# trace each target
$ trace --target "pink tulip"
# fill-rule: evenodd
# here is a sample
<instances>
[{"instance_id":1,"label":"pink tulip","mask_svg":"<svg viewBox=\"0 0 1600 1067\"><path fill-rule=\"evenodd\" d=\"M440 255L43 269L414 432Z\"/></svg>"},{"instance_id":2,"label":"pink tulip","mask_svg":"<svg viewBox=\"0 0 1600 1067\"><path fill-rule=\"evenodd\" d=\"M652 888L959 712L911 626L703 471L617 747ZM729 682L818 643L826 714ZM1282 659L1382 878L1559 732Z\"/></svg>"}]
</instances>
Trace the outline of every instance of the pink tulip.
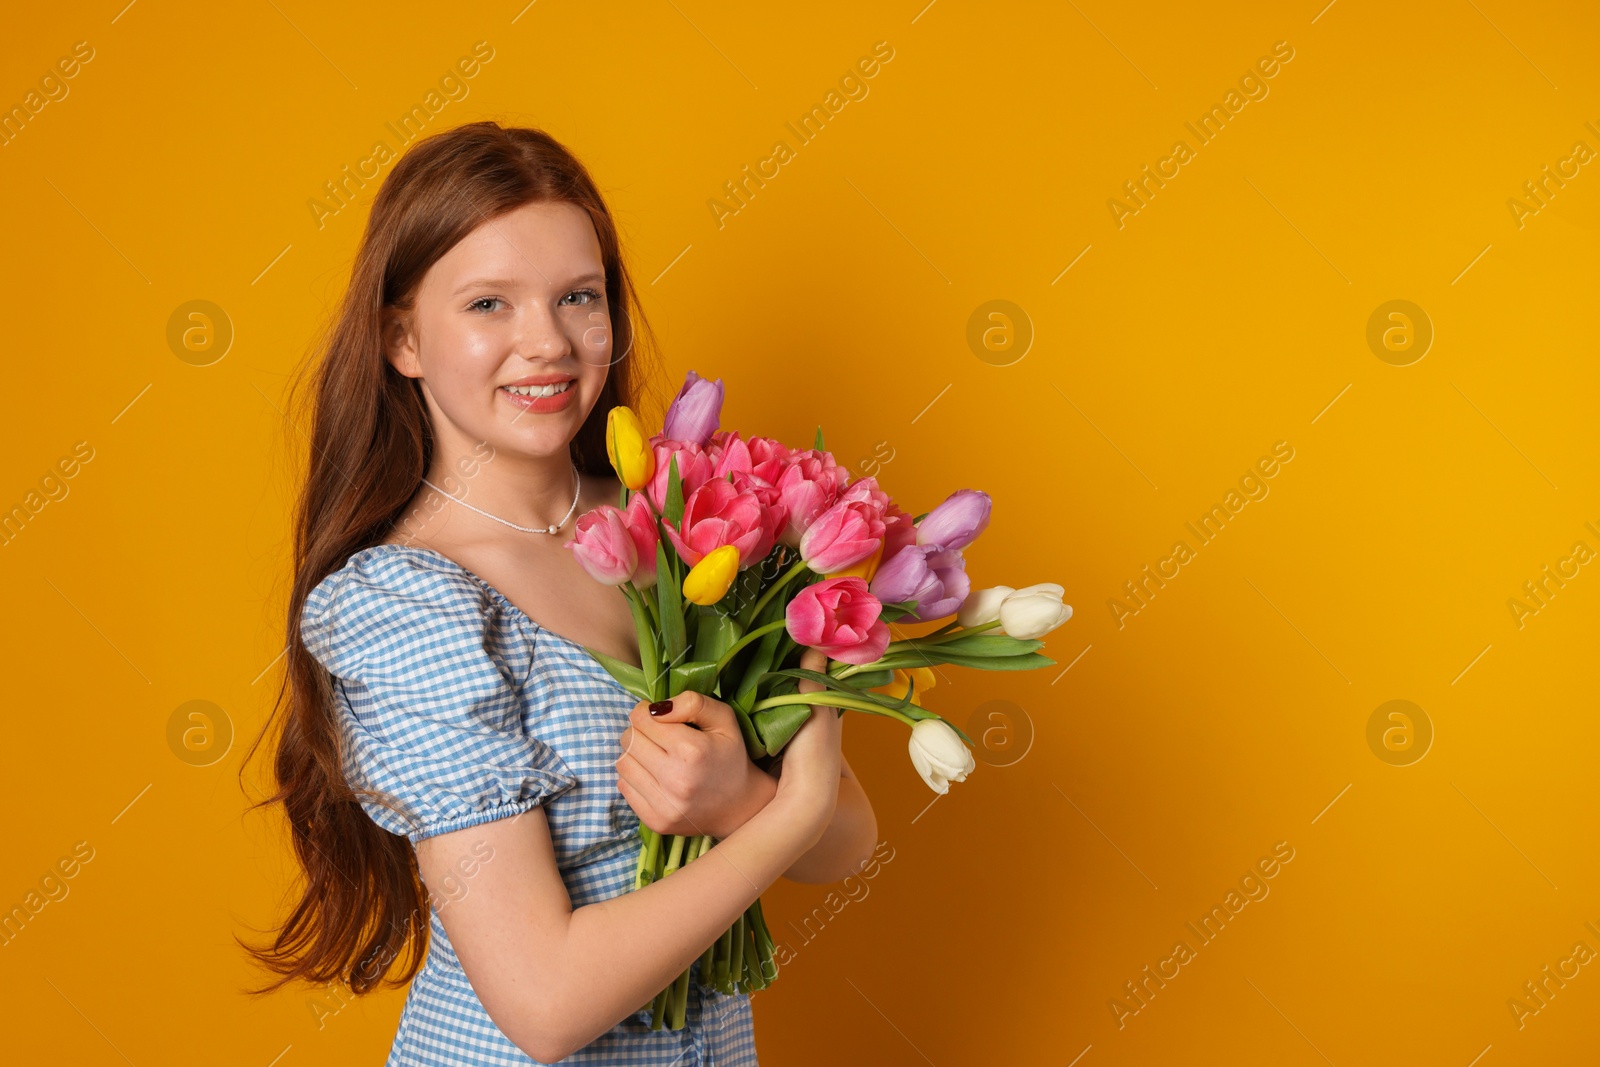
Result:
<instances>
[{"instance_id":1,"label":"pink tulip","mask_svg":"<svg viewBox=\"0 0 1600 1067\"><path fill-rule=\"evenodd\" d=\"M806 530L800 539L799 552L814 572L826 574L841 570L865 559L878 549L883 540L885 528L881 510L868 501L841 499L819 516Z\"/></svg>"},{"instance_id":2,"label":"pink tulip","mask_svg":"<svg viewBox=\"0 0 1600 1067\"><path fill-rule=\"evenodd\" d=\"M742 439L735 431L718 431L711 438L703 451L712 458L714 477L725 477L731 474L747 475L749 480L762 485L775 486L788 468L793 451L773 438L757 437ZM740 478L734 478L736 484L743 484Z\"/></svg>"},{"instance_id":3,"label":"pink tulip","mask_svg":"<svg viewBox=\"0 0 1600 1067\"><path fill-rule=\"evenodd\" d=\"M761 481L755 474L742 471L733 471L729 477L731 483L736 489L754 495L762 509L762 537L749 558L742 557L741 567L763 560L777 542L778 534L787 526L788 508L782 503L780 492L776 487Z\"/></svg>"},{"instance_id":4,"label":"pink tulip","mask_svg":"<svg viewBox=\"0 0 1600 1067\"><path fill-rule=\"evenodd\" d=\"M713 550L724 545L732 545L738 549L741 567L761 560L765 553L757 554L764 541L769 549L771 542L767 535L765 510L755 494L738 488L726 479L713 477L687 496L680 530L669 523L664 523L665 534L683 560L692 567Z\"/></svg>"},{"instance_id":5,"label":"pink tulip","mask_svg":"<svg viewBox=\"0 0 1600 1067\"><path fill-rule=\"evenodd\" d=\"M798 548L802 537L817 518L837 502L846 485L848 472L837 464L830 453L813 450L792 452L789 462L776 481L783 502L788 510L788 520L785 529L780 533L779 541L792 548Z\"/></svg>"},{"instance_id":6,"label":"pink tulip","mask_svg":"<svg viewBox=\"0 0 1600 1067\"><path fill-rule=\"evenodd\" d=\"M748 439L747 443L753 467L753 473L769 484L777 485L784 472L788 469L797 453L782 442L770 437L755 436Z\"/></svg>"},{"instance_id":7,"label":"pink tulip","mask_svg":"<svg viewBox=\"0 0 1600 1067\"><path fill-rule=\"evenodd\" d=\"M786 611L786 631L799 645L820 649L832 659L858 665L871 663L881 658L890 639L889 627L880 619L882 603L868 591L867 584L857 575L822 580L807 586L789 602Z\"/></svg>"},{"instance_id":8,"label":"pink tulip","mask_svg":"<svg viewBox=\"0 0 1600 1067\"><path fill-rule=\"evenodd\" d=\"M929 513L917 527L917 543L921 545L936 544L948 548L963 548L972 542L988 525L991 509L991 497L981 490L963 489L953 493Z\"/></svg>"},{"instance_id":9,"label":"pink tulip","mask_svg":"<svg viewBox=\"0 0 1600 1067\"><path fill-rule=\"evenodd\" d=\"M665 416L663 434L667 438L704 445L718 426L725 388L721 379L712 382L701 378L695 371L690 370Z\"/></svg>"},{"instance_id":10,"label":"pink tulip","mask_svg":"<svg viewBox=\"0 0 1600 1067\"><path fill-rule=\"evenodd\" d=\"M849 501L859 500L872 506L881 517L886 516L890 501L889 495L879 487L875 476L868 476L849 483L839 499Z\"/></svg>"},{"instance_id":11,"label":"pink tulip","mask_svg":"<svg viewBox=\"0 0 1600 1067\"><path fill-rule=\"evenodd\" d=\"M908 545L881 564L873 576L869 590L887 604L916 599L917 607L907 618L919 621L928 621L954 614L970 593L970 580L964 569L964 558L959 550L935 545Z\"/></svg>"},{"instance_id":12,"label":"pink tulip","mask_svg":"<svg viewBox=\"0 0 1600 1067\"><path fill-rule=\"evenodd\" d=\"M712 459L714 477L724 478L731 472L752 473L753 465L748 444L734 432L717 433L706 447L705 452Z\"/></svg>"},{"instance_id":13,"label":"pink tulip","mask_svg":"<svg viewBox=\"0 0 1600 1067\"><path fill-rule=\"evenodd\" d=\"M630 497L624 518L636 550L637 562L632 578L635 587L642 590L652 588L657 580L657 543L659 538L655 515L649 507L643 494L634 492Z\"/></svg>"},{"instance_id":14,"label":"pink tulip","mask_svg":"<svg viewBox=\"0 0 1600 1067\"><path fill-rule=\"evenodd\" d=\"M583 567L595 580L605 585L620 586L632 577L638 562L636 545L623 512L612 505L601 505L579 516L573 538L563 546L572 550Z\"/></svg>"},{"instance_id":15,"label":"pink tulip","mask_svg":"<svg viewBox=\"0 0 1600 1067\"><path fill-rule=\"evenodd\" d=\"M649 443L654 453L655 471L645 490L658 512L664 509L671 459L676 456L684 498L714 476L714 461L699 444L667 438L658 434L651 437Z\"/></svg>"}]
</instances>

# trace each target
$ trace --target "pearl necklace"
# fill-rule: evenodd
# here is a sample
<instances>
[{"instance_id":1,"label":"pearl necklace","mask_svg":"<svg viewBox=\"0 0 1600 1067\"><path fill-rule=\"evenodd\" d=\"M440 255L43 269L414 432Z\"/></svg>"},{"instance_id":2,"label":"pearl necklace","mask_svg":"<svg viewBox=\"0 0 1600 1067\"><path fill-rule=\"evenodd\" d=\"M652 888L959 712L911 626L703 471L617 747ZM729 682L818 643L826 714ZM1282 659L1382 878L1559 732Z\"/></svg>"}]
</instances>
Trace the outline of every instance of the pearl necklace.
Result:
<instances>
[{"instance_id":1,"label":"pearl necklace","mask_svg":"<svg viewBox=\"0 0 1600 1067\"><path fill-rule=\"evenodd\" d=\"M452 496L426 478L422 478L422 482L450 501L520 532L533 533L556 534L575 510L581 488L581 480L575 463L573 469L575 484L574 499L568 512L561 521L544 528L522 526L499 517Z\"/></svg>"}]
</instances>

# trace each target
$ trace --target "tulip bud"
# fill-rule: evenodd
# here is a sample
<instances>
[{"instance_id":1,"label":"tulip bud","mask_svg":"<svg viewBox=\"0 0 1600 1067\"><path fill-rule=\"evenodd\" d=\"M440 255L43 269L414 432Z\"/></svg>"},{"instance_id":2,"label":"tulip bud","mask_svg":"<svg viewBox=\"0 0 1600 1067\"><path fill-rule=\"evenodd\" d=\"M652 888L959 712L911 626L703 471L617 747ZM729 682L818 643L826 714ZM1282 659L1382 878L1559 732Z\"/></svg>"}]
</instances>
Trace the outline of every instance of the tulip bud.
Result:
<instances>
[{"instance_id":1,"label":"tulip bud","mask_svg":"<svg viewBox=\"0 0 1600 1067\"><path fill-rule=\"evenodd\" d=\"M740 559L738 549L732 545L723 545L706 554L688 573L683 582L683 594L686 599L700 606L711 606L724 597L738 573Z\"/></svg>"},{"instance_id":2,"label":"tulip bud","mask_svg":"<svg viewBox=\"0 0 1600 1067\"><path fill-rule=\"evenodd\" d=\"M1030 640L1041 637L1063 624L1072 616L1072 607L1062 602L1063 586L1053 583L1040 583L1015 590L1003 600L999 609L999 616L1004 633L1017 639Z\"/></svg>"},{"instance_id":3,"label":"tulip bud","mask_svg":"<svg viewBox=\"0 0 1600 1067\"><path fill-rule=\"evenodd\" d=\"M589 575L602 584L620 586L630 580L638 565L637 547L623 512L609 504L600 506L580 516L575 528L574 537L563 546L572 552Z\"/></svg>"},{"instance_id":4,"label":"tulip bud","mask_svg":"<svg viewBox=\"0 0 1600 1067\"><path fill-rule=\"evenodd\" d=\"M962 489L953 493L931 511L916 528L916 543L920 545L936 544L946 548L957 549L967 546L988 526L992 503L988 494L980 490Z\"/></svg>"},{"instance_id":5,"label":"tulip bud","mask_svg":"<svg viewBox=\"0 0 1600 1067\"><path fill-rule=\"evenodd\" d=\"M702 446L706 445L718 427L724 395L724 387L721 378L711 382L702 378L691 369L668 410L664 420L663 437L680 441L690 441Z\"/></svg>"},{"instance_id":6,"label":"tulip bud","mask_svg":"<svg viewBox=\"0 0 1600 1067\"><path fill-rule=\"evenodd\" d=\"M621 482L631 490L639 490L649 483L654 472L654 452L648 443L637 415L629 408L623 405L613 406L607 416L606 445L608 457Z\"/></svg>"},{"instance_id":7,"label":"tulip bud","mask_svg":"<svg viewBox=\"0 0 1600 1067\"><path fill-rule=\"evenodd\" d=\"M1001 585L972 592L963 603L957 614L957 622L964 627L977 626L1000 619L1000 604L1015 591L1012 587Z\"/></svg>"},{"instance_id":8,"label":"tulip bud","mask_svg":"<svg viewBox=\"0 0 1600 1067\"><path fill-rule=\"evenodd\" d=\"M923 719L916 722L912 729L909 744L910 757L916 770L928 786L940 795L948 793L948 781L963 781L976 766L973 756L954 729L941 719Z\"/></svg>"}]
</instances>

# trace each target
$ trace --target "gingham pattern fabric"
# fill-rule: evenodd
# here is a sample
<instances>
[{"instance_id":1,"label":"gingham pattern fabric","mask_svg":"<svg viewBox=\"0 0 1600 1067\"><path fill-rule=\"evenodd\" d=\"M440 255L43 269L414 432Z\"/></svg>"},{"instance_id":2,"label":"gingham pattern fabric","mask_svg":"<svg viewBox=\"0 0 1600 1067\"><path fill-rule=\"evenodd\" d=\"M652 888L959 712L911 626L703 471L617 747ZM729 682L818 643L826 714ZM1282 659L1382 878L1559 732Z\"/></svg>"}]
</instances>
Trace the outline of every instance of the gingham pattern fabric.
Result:
<instances>
[{"instance_id":1,"label":"gingham pattern fabric","mask_svg":"<svg viewBox=\"0 0 1600 1067\"><path fill-rule=\"evenodd\" d=\"M364 800L363 807L379 826L414 842L544 806L558 867L575 909L631 890L638 853L638 818L616 787L616 743L637 701L577 644L542 628L474 574L440 554L413 546L382 544L359 551L308 594L301 621L305 646L334 676L335 709L342 735L345 774L352 786L387 793L395 807ZM499 1031L474 993L435 909L426 960L409 991L386 1067L458 1067L462 1065L538 1065ZM635 1013L559 1064L617 1067L753 1067L757 1062L749 996L726 996L699 984L696 961L684 1029L651 1031L648 1010Z\"/></svg>"}]
</instances>

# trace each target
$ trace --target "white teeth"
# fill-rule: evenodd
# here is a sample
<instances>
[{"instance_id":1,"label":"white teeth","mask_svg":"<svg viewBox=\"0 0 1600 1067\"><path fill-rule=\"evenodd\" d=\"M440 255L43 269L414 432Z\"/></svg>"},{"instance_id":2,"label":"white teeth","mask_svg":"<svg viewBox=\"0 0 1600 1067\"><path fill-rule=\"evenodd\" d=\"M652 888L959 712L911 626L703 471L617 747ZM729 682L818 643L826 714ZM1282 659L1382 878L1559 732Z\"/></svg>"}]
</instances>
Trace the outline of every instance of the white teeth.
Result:
<instances>
[{"instance_id":1,"label":"white teeth","mask_svg":"<svg viewBox=\"0 0 1600 1067\"><path fill-rule=\"evenodd\" d=\"M565 391L572 385L572 379L563 382L542 386L521 386L509 385L502 387L508 391L516 395L531 397L545 397L552 396Z\"/></svg>"}]
</instances>

